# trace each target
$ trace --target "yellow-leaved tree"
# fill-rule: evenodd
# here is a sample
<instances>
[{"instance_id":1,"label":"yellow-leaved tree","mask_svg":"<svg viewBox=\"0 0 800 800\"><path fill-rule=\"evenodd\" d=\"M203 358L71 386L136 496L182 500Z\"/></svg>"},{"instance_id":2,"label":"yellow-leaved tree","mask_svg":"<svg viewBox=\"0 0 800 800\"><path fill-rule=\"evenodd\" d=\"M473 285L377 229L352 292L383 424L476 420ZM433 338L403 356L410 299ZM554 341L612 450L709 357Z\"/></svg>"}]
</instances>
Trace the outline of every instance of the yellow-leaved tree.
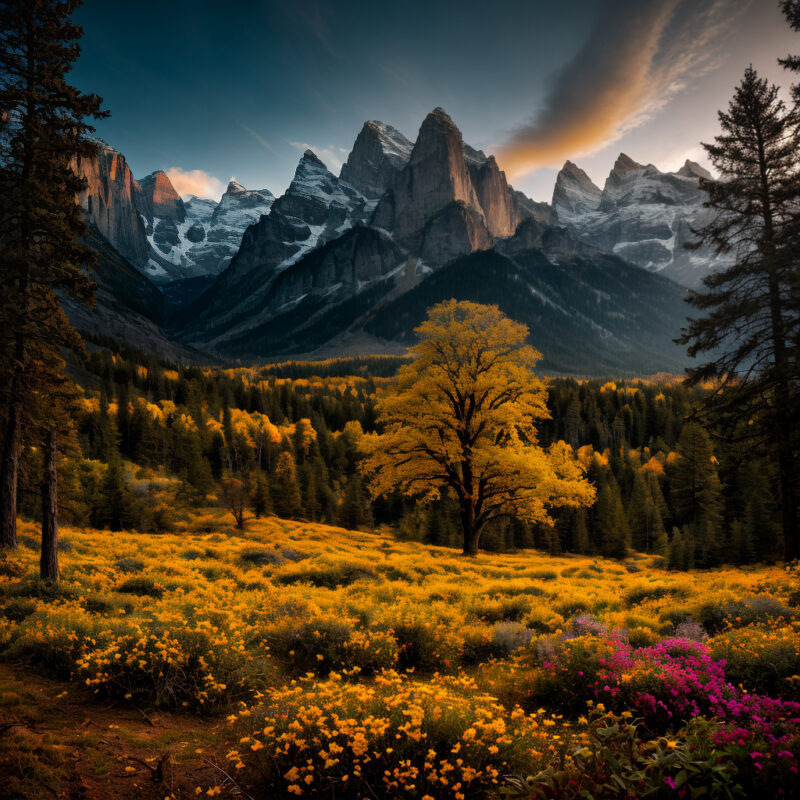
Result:
<instances>
[{"instance_id":1,"label":"yellow-leaved tree","mask_svg":"<svg viewBox=\"0 0 800 800\"><path fill-rule=\"evenodd\" d=\"M378 399L377 410L380 433L363 437L366 456L361 465L373 498L398 490L423 502L436 502L449 487L458 500L463 531L463 550L466 555L476 556L481 533L489 521L510 516L529 523L550 524L550 509L560 506L584 506L592 504L595 494L570 446L562 441L545 449L538 444L536 423L548 417L545 384L532 371L541 354L525 343L528 329L505 316L497 307L449 300L428 309L428 317L416 330L420 342L411 350L415 360L399 369L395 384Z\"/></svg>"}]
</instances>

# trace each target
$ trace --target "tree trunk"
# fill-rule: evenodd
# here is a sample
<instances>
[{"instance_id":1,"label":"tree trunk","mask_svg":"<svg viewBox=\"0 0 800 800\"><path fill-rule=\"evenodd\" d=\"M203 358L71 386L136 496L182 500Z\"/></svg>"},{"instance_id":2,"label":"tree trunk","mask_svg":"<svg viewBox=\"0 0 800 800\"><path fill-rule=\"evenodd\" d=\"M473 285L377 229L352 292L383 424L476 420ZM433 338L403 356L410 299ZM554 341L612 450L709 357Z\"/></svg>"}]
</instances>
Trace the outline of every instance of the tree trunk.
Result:
<instances>
[{"instance_id":1,"label":"tree trunk","mask_svg":"<svg viewBox=\"0 0 800 800\"><path fill-rule=\"evenodd\" d=\"M12 397L7 420L0 471L0 548L16 549L17 545L16 528L20 429L21 425L19 400Z\"/></svg>"},{"instance_id":2,"label":"tree trunk","mask_svg":"<svg viewBox=\"0 0 800 800\"><path fill-rule=\"evenodd\" d=\"M40 570L40 579L51 582L56 582L59 578L58 553L58 524L57 515L58 507L57 484L57 438L54 430L50 430L45 434L43 475L41 487L42 511L42 532Z\"/></svg>"},{"instance_id":3,"label":"tree trunk","mask_svg":"<svg viewBox=\"0 0 800 800\"><path fill-rule=\"evenodd\" d=\"M798 527L798 502L796 497L794 456L788 435L784 441L779 442L779 456L780 480L784 549L784 558L787 563L800 557L800 531Z\"/></svg>"},{"instance_id":4,"label":"tree trunk","mask_svg":"<svg viewBox=\"0 0 800 800\"><path fill-rule=\"evenodd\" d=\"M474 503L471 498L463 498L460 503L460 513L462 525L463 537L463 555L472 557L477 556L480 533L480 530L476 524Z\"/></svg>"}]
</instances>

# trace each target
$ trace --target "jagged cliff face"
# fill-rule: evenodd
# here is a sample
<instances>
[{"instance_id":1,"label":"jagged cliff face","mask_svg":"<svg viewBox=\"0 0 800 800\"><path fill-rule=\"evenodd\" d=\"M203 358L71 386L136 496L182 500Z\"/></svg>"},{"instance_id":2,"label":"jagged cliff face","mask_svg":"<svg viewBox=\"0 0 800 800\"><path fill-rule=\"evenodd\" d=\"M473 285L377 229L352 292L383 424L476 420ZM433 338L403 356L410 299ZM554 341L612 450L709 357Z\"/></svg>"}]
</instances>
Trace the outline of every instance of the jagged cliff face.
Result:
<instances>
[{"instance_id":1,"label":"jagged cliff face","mask_svg":"<svg viewBox=\"0 0 800 800\"><path fill-rule=\"evenodd\" d=\"M405 291L456 257L492 247L497 241L512 236L520 223L531 218L546 224L553 213L548 205L535 203L511 188L494 158L464 144L460 131L442 109L436 109L424 119L414 146L392 126L373 121L364 124L339 178L333 176L311 150L304 153L288 191L273 203L270 212L246 230L239 251L211 289L186 309L178 323L187 341L225 350L254 347L251 336L284 335L271 322L291 312L296 303L316 320L318 310L342 302L356 305L379 286L390 292Z\"/></svg>"},{"instance_id":2,"label":"jagged cliff face","mask_svg":"<svg viewBox=\"0 0 800 800\"><path fill-rule=\"evenodd\" d=\"M245 229L269 211L275 197L267 190L250 191L232 181L220 201L194 197L182 201L164 171L158 171L137 182L122 155L104 144L96 157L82 160L78 167L79 173L87 179L88 186L79 199L88 220L115 249L151 279L161 283L183 278L218 274L228 265L239 248Z\"/></svg>"},{"instance_id":3,"label":"jagged cliff face","mask_svg":"<svg viewBox=\"0 0 800 800\"><path fill-rule=\"evenodd\" d=\"M471 211L472 225L463 227L472 234L467 240L453 241L451 250L446 251L436 248L446 259L475 249L488 238L488 230L476 233L475 225L486 227L485 218L469 173L464 154L464 145L460 132L446 113L438 107L427 116L422 125L408 163L395 177L385 196L380 200L372 219L373 226L390 231L411 250L421 252L426 238L426 225L450 206L449 218L461 214L461 209Z\"/></svg>"},{"instance_id":4,"label":"jagged cliff face","mask_svg":"<svg viewBox=\"0 0 800 800\"><path fill-rule=\"evenodd\" d=\"M150 253L144 225L137 210L137 203L141 190L123 155L104 145L94 157L81 160L78 166L79 174L87 180L87 189L81 193L79 200L88 222L126 258L140 268L146 265Z\"/></svg>"},{"instance_id":5,"label":"jagged cliff face","mask_svg":"<svg viewBox=\"0 0 800 800\"><path fill-rule=\"evenodd\" d=\"M268 313L270 291L277 276L301 260L307 254L340 237L354 226L363 223L368 210L368 200L351 185L332 174L312 151L307 150L300 159L292 181L286 192L271 204L269 212L247 228L242 237L241 245L228 267L220 274L216 282L186 313L186 326L192 336L204 336L207 329L213 332L228 330L239 317ZM303 281L295 281L294 286L301 286Z\"/></svg>"},{"instance_id":6,"label":"jagged cliff face","mask_svg":"<svg viewBox=\"0 0 800 800\"><path fill-rule=\"evenodd\" d=\"M186 218L186 211L182 200L163 171L156 171L140 181L141 191L138 196L138 209L144 221L147 237L151 247L151 252L147 267L148 272L153 279L168 279L184 276L180 270L182 245L185 241L182 228Z\"/></svg>"},{"instance_id":7,"label":"jagged cliff face","mask_svg":"<svg viewBox=\"0 0 800 800\"><path fill-rule=\"evenodd\" d=\"M355 141L353 148L341 170L340 177L358 190L367 198L378 199L388 190L398 172L404 168L411 156L413 145L402 133L390 125L377 121L367 121Z\"/></svg>"},{"instance_id":8,"label":"jagged cliff face","mask_svg":"<svg viewBox=\"0 0 800 800\"><path fill-rule=\"evenodd\" d=\"M154 173L139 183L121 175L119 162L97 163L84 204L87 214L103 208L93 197L119 195L106 236L124 238L121 208L139 229L139 256L146 272L167 285L160 297L170 306L164 316L171 334L187 345L227 357L329 353L344 342L369 341L368 350L380 350L382 336L392 349L410 341L412 328L432 302L453 296L508 305L509 313L528 322L555 369L620 369L638 351L655 369L676 367L670 335L682 314L681 289L606 252L655 269L679 266L680 249L703 198L698 185L703 170L693 163L670 175L621 156L602 191L576 165L568 163L557 179L553 206L534 202L512 188L494 158L464 143L460 132L445 112L437 108L425 119L413 146L401 133L379 122L366 122L338 178L311 151L304 152L287 191L276 200L269 192L248 190L233 180L219 203L194 196L181 201L164 172ZM665 324L654 332L646 327L664 311ZM172 280L200 276L194 282Z\"/></svg>"},{"instance_id":9,"label":"jagged cliff face","mask_svg":"<svg viewBox=\"0 0 800 800\"><path fill-rule=\"evenodd\" d=\"M437 268L455 257L491 246L494 241L513 235L520 222L531 217L544 221L550 218L550 208L545 204L537 204L511 188L493 156L488 156L464 143L460 131L442 109L436 108L423 122L407 164L393 177L372 218L372 225L392 232L402 244L432 267Z\"/></svg>"},{"instance_id":10,"label":"jagged cliff face","mask_svg":"<svg viewBox=\"0 0 800 800\"><path fill-rule=\"evenodd\" d=\"M189 276L217 275L227 266L240 248L244 231L268 212L276 198L267 190L249 190L235 181L231 181L219 202L192 196L184 203L186 214L183 236L186 245L181 254L181 264Z\"/></svg>"},{"instance_id":11,"label":"jagged cliff face","mask_svg":"<svg viewBox=\"0 0 800 800\"><path fill-rule=\"evenodd\" d=\"M568 223L576 217L597 210L600 204L602 193L601 189L594 184L587 174L571 161L567 161L557 176L553 196L553 208L557 211L559 222Z\"/></svg>"},{"instance_id":12,"label":"jagged cliff face","mask_svg":"<svg viewBox=\"0 0 800 800\"><path fill-rule=\"evenodd\" d=\"M177 223L182 222L185 218L185 210L183 202L172 185L168 177L163 171L159 170L147 176L140 181L142 191L140 212L148 219L158 218L173 221Z\"/></svg>"},{"instance_id":13,"label":"jagged cliff face","mask_svg":"<svg viewBox=\"0 0 800 800\"><path fill-rule=\"evenodd\" d=\"M639 164L626 155L621 153L601 190L595 186L584 172L569 161L558 175L553 197L553 209L558 219L585 241L654 272L659 272L690 288L699 285L702 278L721 264L708 250L687 251L684 245L694 239L691 228L702 225L709 213L703 207L705 196L699 185L700 178L710 178L709 172L689 160L677 173L663 173L653 166Z\"/></svg>"}]
</instances>

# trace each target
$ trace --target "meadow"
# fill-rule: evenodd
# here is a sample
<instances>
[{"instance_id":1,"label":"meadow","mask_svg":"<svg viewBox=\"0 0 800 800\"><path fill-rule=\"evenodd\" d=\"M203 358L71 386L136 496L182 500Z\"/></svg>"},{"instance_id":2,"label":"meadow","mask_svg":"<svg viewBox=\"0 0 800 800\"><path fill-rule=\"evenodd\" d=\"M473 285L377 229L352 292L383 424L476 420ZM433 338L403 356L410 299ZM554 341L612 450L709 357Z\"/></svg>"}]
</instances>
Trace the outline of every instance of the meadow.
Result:
<instances>
[{"instance_id":1,"label":"meadow","mask_svg":"<svg viewBox=\"0 0 800 800\"><path fill-rule=\"evenodd\" d=\"M129 720L131 710L178 732L157 743L140 741L139 761L118 769L145 778L129 796L160 797L204 796L373 798L592 797L745 797L767 786L778 797L797 797L800 733L800 587L797 574L776 565L670 573L658 556L638 554L621 561L574 555L551 557L529 550L464 559L451 549L398 540L389 532L360 532L269 517L235 530L221 511L212 509L185 518L174 532L158 535L70 528L61 529L61 582L52 585L37 581L37 527L20 521L20 549L0 560L0 643L4 726L0 752L6 797L37 797L35 783L44 779L55 796L103 797L86 789L78 796L64 764L55 759L45 780L24 758L23 687L40 681L52 698L61 691L92 713ZM207 767L192 771L185 758L201 751Z\"/></svg>"}]
</instances>

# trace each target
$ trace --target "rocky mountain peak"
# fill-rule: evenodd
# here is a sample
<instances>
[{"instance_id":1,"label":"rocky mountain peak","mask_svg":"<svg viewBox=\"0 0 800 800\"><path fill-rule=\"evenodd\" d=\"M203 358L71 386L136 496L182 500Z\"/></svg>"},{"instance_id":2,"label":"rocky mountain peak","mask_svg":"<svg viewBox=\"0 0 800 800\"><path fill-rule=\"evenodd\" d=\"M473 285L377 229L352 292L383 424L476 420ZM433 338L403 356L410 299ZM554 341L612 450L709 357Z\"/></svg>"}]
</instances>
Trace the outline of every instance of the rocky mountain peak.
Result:
<instances>
[{"instance_id":1,"label":"rocky mountain peak","mask_svg":"<svg viewBox=\"0 0 800 800\"><path fill-rule=\"evenodd\" d=\"M340 177L352 185L366 196L375 199L381 197L389 187L394 177L408 162L414 145L397 129L383 122L372 120L365 123L357 137L352 150L341 170Z\"/></svg>"},{"instance_id":2,"label":"rocky mountain peak","mask_svg":"<svg viewBox=\"0 0 800 800\"><path fill-rule=\"evenodd\" d=\"M142 191L123 156L104 142L98 140L101 149L92 157L79 159L76 165L78 173L87 180L87 187L78 197L88 222L126 258L139 267L143 267L147 263L149 247L144 226L138 212Z\"/></svg>"},{"instance_id":3,"label":"rocky mountain peak","mask_svg":"<svg viewBox=\"0 0 800 800\"><path fill-rule=\"evenodd\" d=\"M185 218L185 210L183 202L173 186L169 178L164 171L158 170L143 178L139 183L142 190L142 207L140 211L149 221L156 217L182 222Z\"/></svg>"},{"instance_id":4,"label":"rocky mountain peak","mask_svg":"<svg viewBox=\"0 0 800 800\"><path fill-rule=\"evenodd\" d=\"M567 161L558 173L553 194L553 207L560 221L567 222L577 216L596 210L600 203L602 192L593 182L586 172L581 169L571 161Z\"/></svg>"},{"instance_id":5,"label":"rocky mountain peak","mask_svg":"<svg viewBox=\"0 0 800 800\"><path fill-rule=\"evenodd\" d=\"M247 189L243 185L232 179L228 184L228 185L224 194L229 195L242 194L247 192Z\"/></svg>"},{"instance_id":6,"label":"rocky mountain peak","mask_svg":"<svg viewBox=\"0 0 800 800\"><path fill-rule=\"evenodd\" d=\"M454 256L484 246L489 239L485 216L470 175L461 133L450 118L440 107L427 115L421 126L408 163L393 179L387 192L377 206L372 221L375 226L392 232L415 253L427 253L432 263L439 265ZM435 238L436 246L427 247ZM451 239L449 245L446 240L449 235Z\"/></svg>"},{"instance_id":7,"label":"rocky mountain peak","mask_svg":"<svg viewBox=\"0 0 800 800\"><path fill-rule=\"evenodd\" d=\"M301 161L307 161L313 164L319 165L326 169L328 168L325 165L317 155L308 147L304 152Z\"/></svg>"},{"instance_id":8,"label":"rocky mountain peak","mask_svg":"<svg viewBox=\"0 0 800 800\"><path fill-rule=\"evenodd\" d=\"M709 180L713 179L711 173L696 162L686 159L684 165L675 173L678 175L689 178L703 178Z\"/></svg>"},{"instance_id":9,"label":"rocky mountain peak","mask_svg":"<svg viewBox=\"0 0 800 800\"><path fill-rule=\"evenodd\" d=\"M632 159L625 153L620 153L612 169L612 173L621 176L632 171L644 169L644 165L639 164Z\"/></svg>"}]
</instances>

